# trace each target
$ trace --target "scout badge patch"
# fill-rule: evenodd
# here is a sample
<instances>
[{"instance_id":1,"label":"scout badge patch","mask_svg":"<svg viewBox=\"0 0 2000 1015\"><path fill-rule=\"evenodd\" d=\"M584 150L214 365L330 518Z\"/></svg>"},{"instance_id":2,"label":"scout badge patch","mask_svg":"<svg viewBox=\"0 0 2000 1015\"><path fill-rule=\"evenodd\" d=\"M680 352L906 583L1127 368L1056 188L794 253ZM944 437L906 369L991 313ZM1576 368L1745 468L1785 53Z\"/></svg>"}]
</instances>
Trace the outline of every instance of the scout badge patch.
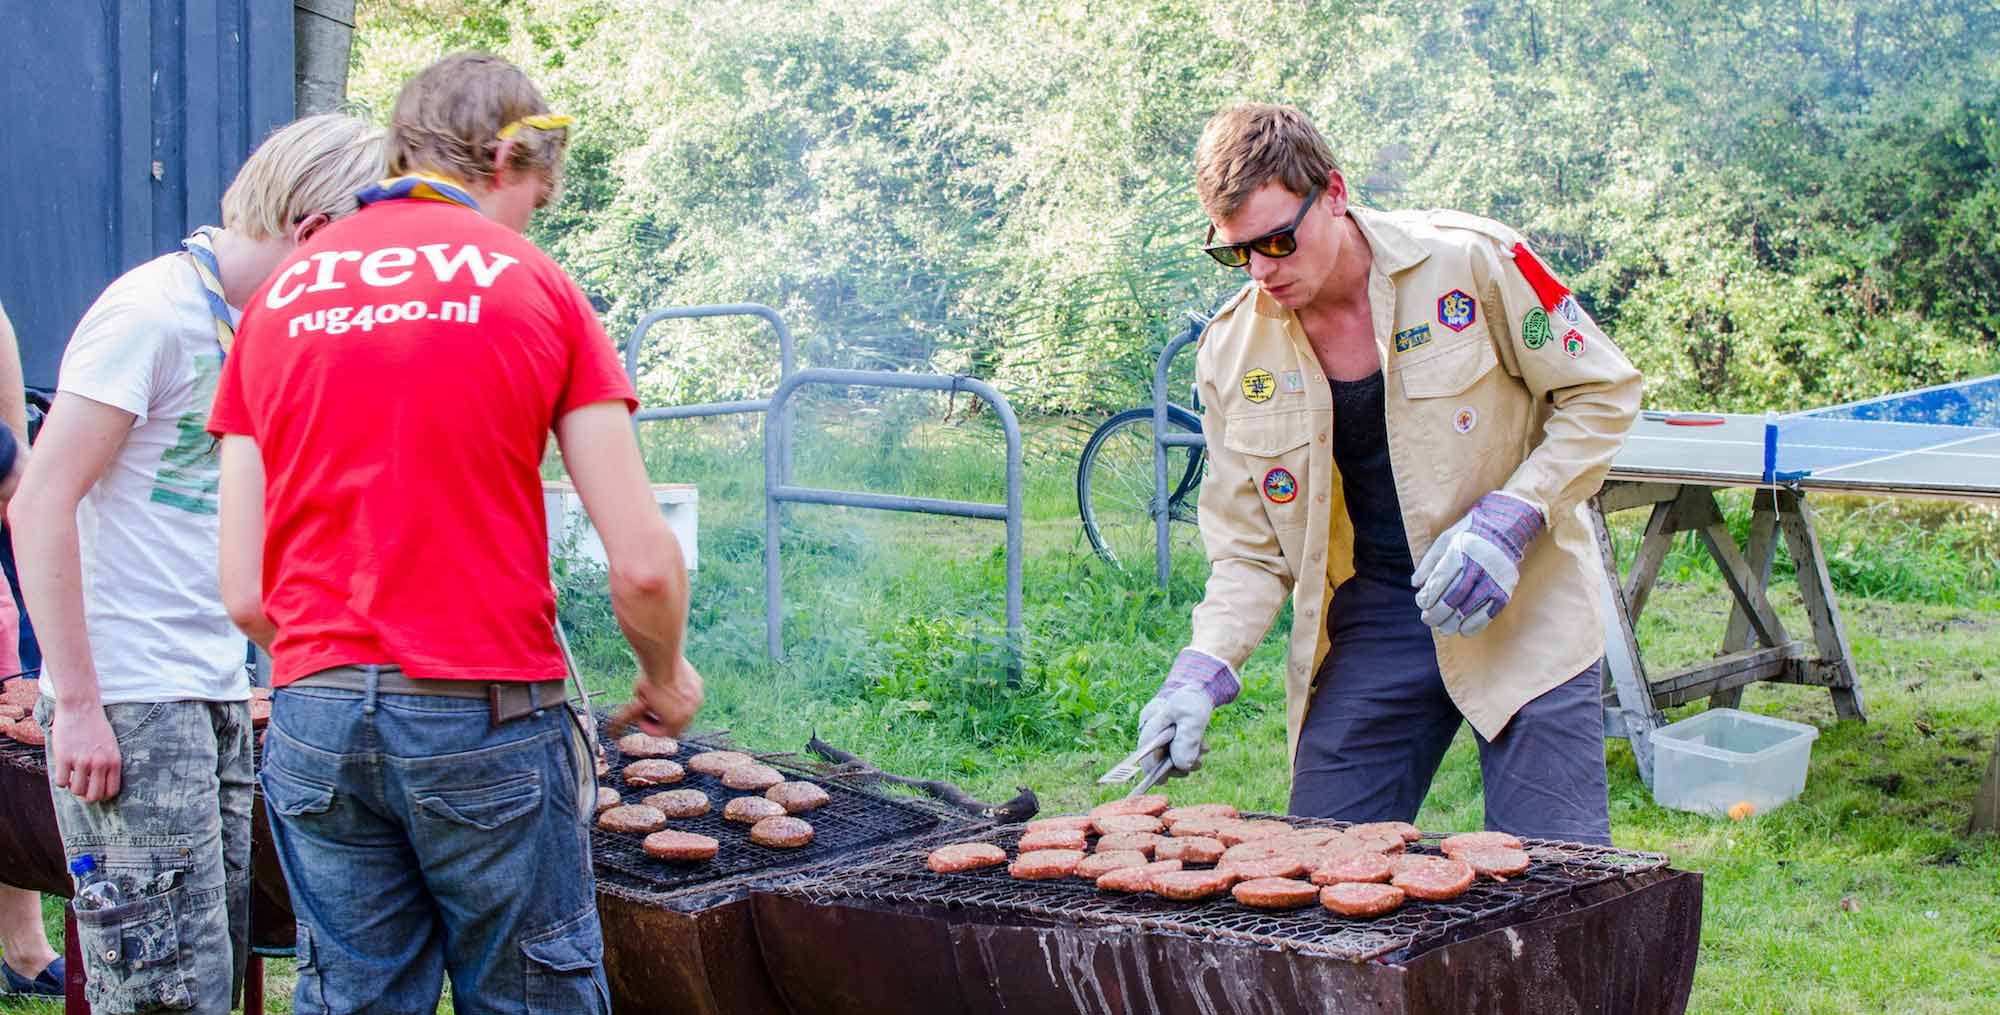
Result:
<instances>
[{"instance_id":1,"label":"scout badge patch","mask_svg":"<svg viewBox=\"0 0 2000 1015\"><path fill-rule=\"evenodd\" d=\"M1552 331L1549 315L1544 309L1537 307L1530 310L1524 317L1521 329L1521 337L1524 346L1531 351L1541 349L1552 338Z\"/></svg>"},{"instance_id":2,"label":"scout badge patch","mask_svg":"<svg viewBox=\"0 0 2000 1015\"><path fill-rule=\"evenodd\" d=\"M1429 342L1431 337L1428 323L1423 323L1411 328L1396 332L1393 337L1394 348L1399 354L1409 351Z\"/></svg>"},{"instance_id":3,"label":"scout badge patch","mask_svg":"<svg viewBox=\"0 0 2000 1015\"><path fill-rule=\"evenodd\" d=\"M1269 371L1260 368L1256 368L1244 373L1240 385L1243 394L1247 399L1255 403L1267 402L1276 391L1275 379Z\"/></svg>"},{"instance_id":4,"label":"scout badge patch","mask_svg":"<svg viewBox=\"0 0 2000 1015\"><path fill-rule=\"evenodd\" d=\"M1282 371L1280 377L1283 390L1287 393L1299 393L1304 391L1303 371L1298 370Z\"/></svg>"},{"instance_id":5,"label":"scout badge patch","mask_svg":"<svg viewBox=\"0 0 2000 1015\"><path fill-rule=\"evenodd\" d=\"M1456 332L1462 331L1473 323L1476 317L1476 303L1469 295L1458 289L1454 289L1439 298L1437 306L1437 316L1438 322Z\"/></svg>"},{"instance_id":6,"label":"scout badge patch","mask_svg":"<svg viewBox=\"0 0 2000 1015\"><path fill-rule=\"evenodd\" d=\"M1476 410L1468 406L1459 408L1454 416L1453 423L1454 429L1460 434L1466 434L1472 431L1477 424L1478 417Z\"/></svg>"},{"instance_id":7,"label":"scout badge patch","mask_svg":"<svg viewBox=\"0 0 2000 1015\"><path fill-rule=\"evenodd\" d=\"M1272 469L1266 473L1262 481L1262 490L1267 499L1274 503L1281 504L1292 502L1297 496L1296 479L1287 469L1280 467Z\"/></svg>"},{"instance_id":8,"label":"scout badge patch","mask_svg":"<svg viewBox=\"0 0 2000 1015\"><path fill-rule=\"evenodd\" d=\"M1571 330L1563 338L1563 351L1571 358L1579 358L1585 352L1585 343L1581 331Z\"/></svg>"}]
</instances>

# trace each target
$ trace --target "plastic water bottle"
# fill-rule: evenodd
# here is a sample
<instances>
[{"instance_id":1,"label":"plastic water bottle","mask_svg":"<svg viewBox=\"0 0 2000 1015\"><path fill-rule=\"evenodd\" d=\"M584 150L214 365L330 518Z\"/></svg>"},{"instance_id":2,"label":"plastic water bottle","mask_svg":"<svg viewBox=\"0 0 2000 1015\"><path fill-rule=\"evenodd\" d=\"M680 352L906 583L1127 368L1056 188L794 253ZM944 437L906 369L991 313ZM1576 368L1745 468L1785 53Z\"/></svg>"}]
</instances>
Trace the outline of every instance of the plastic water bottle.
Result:
<instances>
[{"instance_id":1,"label":"plastic water bottle","mask_svg":"<svg viewBox=\"0 0 2000 1015\"><path fill-rule=\"evenodd\" d=\"M99 871L93 854L84 854L71 861L69 869L77 881L78 887L73 903L77 910L102 910L116 907L124 902L123 895L114 879Z\"/></svg>"}]
</instances>

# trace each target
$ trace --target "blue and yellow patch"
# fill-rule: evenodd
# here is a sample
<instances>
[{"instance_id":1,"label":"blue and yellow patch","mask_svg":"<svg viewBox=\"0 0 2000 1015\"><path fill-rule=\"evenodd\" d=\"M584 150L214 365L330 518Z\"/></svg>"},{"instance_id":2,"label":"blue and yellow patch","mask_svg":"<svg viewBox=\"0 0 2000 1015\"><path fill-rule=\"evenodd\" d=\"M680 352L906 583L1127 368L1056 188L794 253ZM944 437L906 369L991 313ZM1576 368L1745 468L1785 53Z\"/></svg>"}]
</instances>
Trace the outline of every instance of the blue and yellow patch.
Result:
<instances>
[{"instance_id":1,"label":"blue and yellow patch","mask_svg":"<svg viewBox=\"0 0 2000 1015\"><path fill-rule=\"evenodd\" d=\"M1437 321L1456 332L1462 331L1476 321L1477 305L1473 298L1461 290L1454 289L1440 297L1437 304Z\"/></svg>"},{"instance_id":2,"label":"blue and yellow patch","mask_svg":"<svg viewBox=\"0 0 2000 1015\"><path fill-rule=\"evenodd\" d=\"M1295 477L1286 469L1279 467L1268 471L1262 479L1262 490L1267 499L1274 503L1281 504L1288 503L1294 500L1298 493Z\"/></svg>"},{"instance_id":3,"label":"blue and yellow patch","mask_svg":"<svg viewBox=\"0 0 2000 1015\"><path fill-rule=\"evenodd\" d=\"M1430 328L1427 322L1411 328L1396 332L1393 337L1394 347L1397 353L1407 352L1429 342L1431 338Z\"/></svg>"}]
</instances>

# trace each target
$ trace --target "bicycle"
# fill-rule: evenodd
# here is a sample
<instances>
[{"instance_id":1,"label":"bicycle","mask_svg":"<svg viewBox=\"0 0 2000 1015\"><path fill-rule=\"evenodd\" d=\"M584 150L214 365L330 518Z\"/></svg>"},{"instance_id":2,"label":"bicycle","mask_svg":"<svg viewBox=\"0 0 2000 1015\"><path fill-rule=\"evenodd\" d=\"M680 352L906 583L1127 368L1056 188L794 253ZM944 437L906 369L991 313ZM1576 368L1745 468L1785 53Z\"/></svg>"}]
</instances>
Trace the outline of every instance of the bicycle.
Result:
<instances>
[{"instance_id":1,"label":"bicycle","mask_svg":"<svg viewBox=\"0 0 2000 1015\"><path fill-rule=\"evenodd\" d=\"M1170 554L1180 545L1198 545L1196 498L1207 455L1201 446L1166 445L1168 495L1156 511L1154 409L1149 406L1120 411L1094 429L1081 454L1076 481L1079 511L1093 551L1114 566L1135 571L1149 570L1155 558L1157 520L1163 510L1169 521ZM1168 402L1165 412L1169 431L1197 435L1202 433L1198 395L1190 408ZM1205 315L1190 313L1185 338L1193 338L1208 321Z\"/></svg>"}]
</instances>

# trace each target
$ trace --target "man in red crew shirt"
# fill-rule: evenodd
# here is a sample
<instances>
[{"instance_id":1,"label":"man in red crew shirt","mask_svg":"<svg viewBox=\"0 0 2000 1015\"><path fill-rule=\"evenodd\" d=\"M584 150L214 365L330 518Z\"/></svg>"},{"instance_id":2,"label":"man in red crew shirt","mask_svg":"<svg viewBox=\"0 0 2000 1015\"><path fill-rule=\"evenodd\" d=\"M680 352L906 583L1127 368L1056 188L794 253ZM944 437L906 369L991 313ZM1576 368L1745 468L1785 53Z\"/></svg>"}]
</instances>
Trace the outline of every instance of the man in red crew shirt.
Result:
<instances>
[{"instance_id":1,"label":"man in red crew shirt","mask_svg":"<svg viewBox=\"0 0 2000 1015\"><path fill-rule=\"evenodd\" d=\"M276 696L260 777L298 922L297 1012L432 1011L447 972L459 1013L608 1010L587 836L595 790L583 722L564 702L538 467L551 428L587 511L606 543L615 610L642 670L625 717L652 734L678 733L700 707L701 680L681 654L688 586L681 550L655 505L628 419L637 399L579 287L519 232L555 194L567 129L520 70L493 56L460 53L429 67L406 84L392 113L390 179L361 193L364 209L306 243L250 300L209 423L222 442L222 590L233 619L274 654Z\"/></svg>"}]
</instances>

